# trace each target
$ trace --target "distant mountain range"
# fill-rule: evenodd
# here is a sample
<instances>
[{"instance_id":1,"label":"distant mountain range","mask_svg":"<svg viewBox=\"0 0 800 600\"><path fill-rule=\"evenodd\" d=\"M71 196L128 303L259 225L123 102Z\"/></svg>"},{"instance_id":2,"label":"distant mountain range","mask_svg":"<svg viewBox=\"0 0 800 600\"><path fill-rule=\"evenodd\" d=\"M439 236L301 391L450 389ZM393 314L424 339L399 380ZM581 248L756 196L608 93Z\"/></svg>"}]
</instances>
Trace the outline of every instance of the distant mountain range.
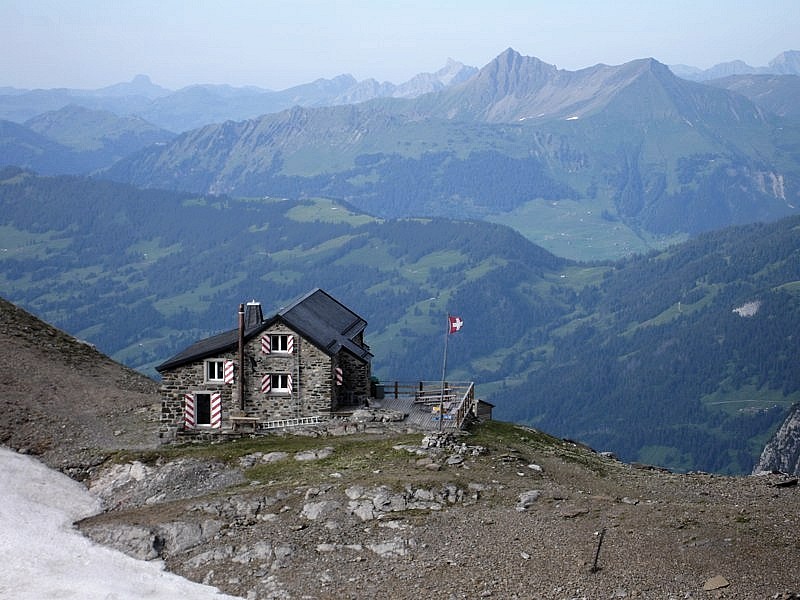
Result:
<instances>
[{"instance_id":1,"label":"distant mountain range","mask_svg":"<svg viewBox=\"0 0 800 600\"><path fill-rule=\"evenodd\" d=\"M707 85L678 78L664 65L652 59L566 71L509 49L479 70L452 62L436 73L418 76L402 86L360 82L347 75L278 92L223 86L193 86L171 93L143 78L82 95L71 90L55 90L56 98L119 106L120 113L72 104L28 118L23 124L0 120L0 163L34 169L44 174L89 173L136 185L202 193L254 196L331 196L377 216L461 216L510 224L532 240L564 256L579 258L617 257L659 246L705 230L796 214L800 205L800 125L794 100L799 76L744 75ZM126 116L125 108L139 103L142 115L155 110L164 122L219 120L177 135L141 117ZM41 98L58 105L46 90L0 95L0 106L33 109ZM262 115L251 119L231 120L232 113Z\"/></svg>"},{"instance_id":2,"label":"distant mountain range","mask_svg":"<svg viewBox=\"0 0 800 600\"><path fill-rule=\"evenodd\" d=\"M292 87L282 91L274 91L253 87L199 84L171 91L152 83L147 75L139 75L130 82L118 84L96 90L64 89L40 90L28 90L5 87L0 89L0 119L22 123L45 112L57 111L69 105L77 105L96 110L109 111L122 116L137 116L169 131L179 132L218 122L247 119L297 106L324 106L355 103L380 97L411 98L462 82L474 74L477 69L449 59L447 64L435 73L421 73L400 85L368 79L360 82L350 75L341 75L331 79L319 79L313 82Z\"/></svg>"},{"instance_id":3,"label":"distant mountain range","mask_svg":"<svg viewBox=\"0 0 800 600\"><path fill-rule=\"evenodd\" d=\"M707 69L702 69L685 65L671 65L670 69L680 77L696 81L704 81L738 75L800 75L800 51L794 50L789 50L783 52L769 62L768 66L753 67L740 60L735 60L717 64Z\"/></svg>"},{"instance_id":4,"label":"distant mountain range","mask_svg":"<svg viewBox=\"0 0 800 600\"><path fill-rule=\"evenodd\" d=\"M211 125L184 133L165 145L153 146L114 164L103 176L135 185L245 196L325 196L344 200L368 213L386 217L454 215L514 222L522 232L531 223L519 217L524 211L532 222L546 214L555 202L571 201L638 236L693 234L729 225L777 218L798 212L800 205L800 124L772 114L738 93L678 78L665 66L649 58L614 67L600 65L571 73L509 49L464 82L412 99L378 99L354 105L319 108L296 108L250 120Z\"/></svg>"},{"instance_id":5,"label":"distant mountain range","mask_svg":"<svg viewBox=\"0 0 800 600\"><path fill-rule=\"evenodd\" d=\"M19 165L34 169L44 174L83 174L110 167L117 161L153 144L165 143L176 136L170 132L156 127L143 119L131 116L121 117L107 111L89 109L75 104L70 104L58 110L44 113L30 119L21 125L10 121L0 121L0 165Z\"/></svg>"},{"instance_id":6,"label":"distant mountain range","mask_svg":"<svg viewBox=\"0 0 800 600\"><path fill-rule=\"evenodd\" d=\"M76 105L91 109L109 111L121 116L138 116L163 129L176 133L227 120L243 120L281 111L297 106L312 107L358 103L379 98L414 98L464 82L478 72L477 68L449 59L443 68L433 73L420 73L404 83L396 84L369 79L358 81L350 75L340 75L331 79L321 79L279 91L268 90L254 86L236 87L225 85L198 84L172 91L155 84L145 75L138 75L133 80L94 90L61 88L32 90L0 86L0 119L21 123L46 112L57 111L69 105ZM765 67L752 67L739 60L719 64L705 70L685 65L672 65L668 67L679 77L695 81L705 81L736 75L800 75L800 51L789 50L780 54Z\"/></svg>"},{"instance_id":7,"label":"distant mountain range","mask_svg":"<svg viewBox=\"0 0 800 600\"><path fill-rule=\"evenodd\" d=\"M796 75L777 75L752 74L748 75L733 75L705 82L710 85L730 90L746 97L759 106L779 116L790 118L794 121L800 121L800 77Z\"/></svg>"}]
</instances>

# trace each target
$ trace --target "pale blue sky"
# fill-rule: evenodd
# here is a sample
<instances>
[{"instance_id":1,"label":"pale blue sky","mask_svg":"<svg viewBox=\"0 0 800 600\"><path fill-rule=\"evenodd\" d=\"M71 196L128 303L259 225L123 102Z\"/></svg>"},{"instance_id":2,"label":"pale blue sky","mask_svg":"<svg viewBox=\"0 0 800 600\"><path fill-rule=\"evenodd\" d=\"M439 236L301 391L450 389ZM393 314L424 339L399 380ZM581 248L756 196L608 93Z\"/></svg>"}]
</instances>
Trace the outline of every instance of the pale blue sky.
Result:
<instances>
[{"instance_id":1,"label":"pale blue sky","mask_svg":"<svg viewBox=\"0 0 800 600\"><path fill-rule=\"evenodd\" d=\"M226 83L236 86L251 85L278 90L317 79L349 73L360 80L369 78L400 83L420 72L435 72L450 58L481 68L508 47L571 71L599 63L620 64L637 58L652 57L666 64L685 64L706 68L720 62L741 59L753 66L763 66L783 50L800 49L800 0L683 0L643 2L626 1L548 0L405 0L237 0L0 0L0 86L95 88L129 80L138 73L147 74L159 85L172 89L195 83Z\"/></svg>"}]
</instances>

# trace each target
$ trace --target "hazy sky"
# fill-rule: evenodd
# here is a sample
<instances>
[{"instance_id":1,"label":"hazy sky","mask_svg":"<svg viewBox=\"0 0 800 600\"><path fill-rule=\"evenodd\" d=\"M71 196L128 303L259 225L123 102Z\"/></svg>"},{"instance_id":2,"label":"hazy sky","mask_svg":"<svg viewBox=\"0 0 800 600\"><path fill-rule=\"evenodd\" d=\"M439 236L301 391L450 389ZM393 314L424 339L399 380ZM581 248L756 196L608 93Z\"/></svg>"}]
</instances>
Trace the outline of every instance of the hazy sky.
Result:
<instances>
[{"instance_id":1,"label":"hazy sky","mask_svg":"<svg viewBox=\"0 0 800 600\"><path fill-rule=\"evenodd\" d=\"M136 74L148 74L156 84L172 89L195 83L226 83L236 86L251 85L278 90L317 79L349 73L360 80L370 78L401 84L417 73L437 71L450 58L479 68L509 47L570 71L600 63L619 64L638 58L652 57L666 64L687 64L703 68L738 58L753 66L764 66L783 50L800 49L800 0L654 0L650 1L578 0L227 0L0 0L0 86L96 88L132 79Z\"/></svg>"}]
</instances>

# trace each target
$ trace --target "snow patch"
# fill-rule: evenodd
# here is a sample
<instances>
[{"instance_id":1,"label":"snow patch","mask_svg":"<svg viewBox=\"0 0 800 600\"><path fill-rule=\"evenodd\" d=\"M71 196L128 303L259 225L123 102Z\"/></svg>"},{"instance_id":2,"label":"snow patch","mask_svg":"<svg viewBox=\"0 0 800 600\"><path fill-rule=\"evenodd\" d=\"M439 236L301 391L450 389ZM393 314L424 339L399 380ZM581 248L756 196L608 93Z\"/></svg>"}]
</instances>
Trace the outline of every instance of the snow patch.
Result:
<instances>
[{"instance_id":1,"label":"snow patch","mask_svg":"<svg viewBox=\"0 0 800 600\"><path fill-rule=\"evenodd\" d=\"M741 317L751 317L756 315L761 305L760 299L755 301L747 302L741 306L733 309L732 313L733 312L737 314Z\"/></svg>"},{"instance_id":2,"label":"snow patch","mask_svg":"<svg viewBox=\"0 0 800 600\"><path fill-rule=\"evenodd\" d=\"M134 559L119 552L95 544L74 529L73 522L100 512L102 508L100 501L88 492L85 487L30 457L0 447L0 471L3 483L0 490L0 547L3 557L3 574L0 578L0 597L18 600L40 600L44 598L79 598L83 600L126 600L143 599L172 600L180 597L195 600L237 600L232 596L224 595L214 588L194 583L163 570L163 563L156 561L147 562Z\"/></svg>"}]
</instances>

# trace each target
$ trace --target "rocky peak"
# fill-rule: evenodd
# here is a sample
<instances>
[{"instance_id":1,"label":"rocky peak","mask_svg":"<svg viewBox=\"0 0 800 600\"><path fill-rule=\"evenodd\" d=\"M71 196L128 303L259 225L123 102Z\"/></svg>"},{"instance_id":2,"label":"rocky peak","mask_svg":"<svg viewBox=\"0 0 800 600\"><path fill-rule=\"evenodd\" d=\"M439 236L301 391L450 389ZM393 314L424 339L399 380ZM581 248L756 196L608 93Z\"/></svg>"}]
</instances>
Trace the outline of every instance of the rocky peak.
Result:
<instances>
[{"instance_id":1,"label":"rocky peak","mask_svg":"<svg viewBox=\"0 0 800 600\"><path fill-rule=\"evenodd\" d=\"M171 94L169 90L153 83L148 75L138 74L129 82L125 82L116 84L102 88L95 91L100 95L113 97L140 96L151 99L159 98Z\"/></svg>"},{"instance_id":2,"label":"rocky peak","mask_svg":"<svg viewBox=\"0 0 800 600\"><path fill-rule=\"evenodd\" d=\"M769 67L771 71L777 74L800 74L800 51L794 50L789 50L779 54L776 58L769 62Z\"/></svg>"},{"instance_id":3,"label":"rocky peak","mask_svg":"<svg viewBox=\"0 0 800 600\"><path fill-rule=\"evenodd\" d=\"M350 74L342 74L330 79L321 78L312 82L311 86L327 92L338 92L342 93L354 86L359 82Z\"/></svg>"},{"instance_id":4,"label":"rocky peak","mask_svg":"<svg viewBox=\"0 0 800 600\"><path fill-rule=\"evenodd\" d=\"M463 63L456 61L451 58L448 58L445 66L434 74L445 86L456 84L465 81L478 72L477 68L465 65Z\"/></svg>"},{"instance_id":5,"label":"rocky peak","mask_svg":"<svg viewBox=\"0 0 800 600\"><path fill-rule=\"evenodd\" d=\"M492 84L496 87L496 92L503 95L513 93L518 96L522 96L541 88L548 81L555 77L558 71L556 67L542 61L538 58L523 56L511 48L509 48L480 70L476 77L477 81Z\"/></svg>"},{"instance_id":6,"label":"rocky peak","mask_svg":"<svg viewBox=\"0 0 800 600\"><path fill-rule=\"evenodd\" d=\"M405 83L398 85L391 95L400 98L414 98L424 94L438 91L445 88L465 81L474 75L478 70L474 67L467 66L462 63L449 59L444 67L434 73L419 73Z\"/></svg>"},{"instance_id":7,"label":"rocky peak","mask_svg":"<svg viewBox=\"0 0 800 600\"><path fill-rule=\"evenodd\" d=\"M769 471L777 471L788 474L800 475L800 404L795 404L786 419L766 445L755 468L754 473Z\"/></svg>"}]
</instances>

